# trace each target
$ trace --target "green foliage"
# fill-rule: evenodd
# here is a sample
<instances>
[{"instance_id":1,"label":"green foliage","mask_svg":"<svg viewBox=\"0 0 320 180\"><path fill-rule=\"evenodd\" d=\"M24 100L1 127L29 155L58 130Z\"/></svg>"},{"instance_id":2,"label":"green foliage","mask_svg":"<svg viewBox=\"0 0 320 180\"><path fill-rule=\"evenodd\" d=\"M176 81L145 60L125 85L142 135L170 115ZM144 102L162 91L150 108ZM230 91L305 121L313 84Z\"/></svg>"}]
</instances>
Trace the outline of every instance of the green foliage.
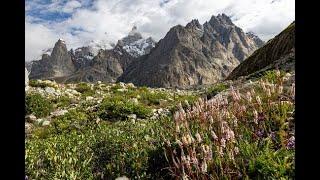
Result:
<instances>
[{"instance_id":1,"label":"green foliage","mask_svg":"<svg viewBox=\"0 0 320 180\"><path fill-rule=\"evenodd\" d=\"M208 88L207 92L206 93L208 97L208 99L209 99L214 96L223 91L229 88L229 86L223 83L219 83L217 84L212 87Z\"/></svg>"},{"instance_id":2,"label":"green foliage","mask_svg":"<svg viewBox=\"0 0 320 180\"><path fill-rule=\"evenodd\" d=\"M27 114L33 114L37 117L43 117L48 116L53 109L53 106L50 101L43 97L39 94L27 94L25 100L26 115Z\"/></svg>"},{"instance_id":3,"label":"green foliage","mask_svg":"<svg viewBox=\"0 0 320 180\"><path fill-rule=\"evenodd\" d=\"M101 104L99 108L99 117L105 120L125 120L128 115L132 114L136 114L138 118L145 118L150 116L152 112L151 109L141 104L137 104L125 98L120 96L115 96L117 97L113 97L105 98Z\"/></svg>"},{"instance_id":4,"label":"green foliage","mask_svg":"<svg viewBox=\"0 0 320 180\"><path fill-rule=\"evenodd\" d=\"M60 133L51 132L52 136L41 139L34 137L26 139L26 153L25 157L26 167L26 174L32 179L101 179L101 177L112 179L125 175L131 179L160 179L169 173L162 169L167 166L165 159L162 152L160 134L168 135L165 126L171 126L172 122L168 119L162 119L158 121L139 121L132 125L132 122L127 121L123 121L112 123L102 121L98 124L88 120L87 125L80 123L80 128L76 131L64 131ZM76 117L81 115L75 115L74 112L64 117L70 120L78 121Z\"/></svg>"},{"instance_id":5,"label":"green foliage","mask_svg":"<svg viewBox=\"0 0 320 180\"><path fill-rule=\"evenodd\" d=\"M293 164L294 162L294 154L292 151L288 151L283 149L277 150L276 151L268 146L269 145L267 145L257 151L252 151L253 156L248 157L249 160L248 173L249 176L254 179L289 179L293 177L294 177L295 171Z\"/></svg>"},{"instance_id":6,"label":"green foliage","mask_svg":"<svg viewBox=\"0 0 320 180\"><path fill-rule=\"evenodd\" d=\"M112 126L113 129L106 132L105 138L100 140L93 148L94 153L93 166L94 173L104 177L108 177L113 179L125 175L133 179L142 179L159 178L160 174L165 172L161 169L166 167L165 157L163 156L159 134L163 129L155 126L161 126L161 124L167 120L161 120L163 122L143 122L133 125L126 125L128 122L122 122ZM107 128L101 126L102 129ZM157 152L160 154L155 154ZM161 162L161 164L156 164Z\"/></svg>"},{"instance_id":7,"label":"green foliage","mask_svg":"<svg viewBox=\"0 0 320 180\"><path fill-rule=\"evenodd\" d=\"M151 92L146 92L141 94L141 102L145 104L150 106L151 105L160 105L161 100L166 100L168 99L168 95L166 93L162 92L157 92L149 93Z\"/></svg>"},{"instance_id":8,"label":"green foliage","mask_svg":"<svg viewBox=\"0 0 320 180\"><path fill-rule=\"evenodd\" d=\"M279 78L277 74L277 72L280 73L280 78L282 78L286 73L285 71L269 70L271 71L267 71L263 73L262 79L266 79L268 82L275 83L279 83Z\"/></svg>"},{"instance_id":9,"label":"green foliage","mask_svg":"<svg viewBox=\"0 0 320 180\"><path fill-rule=\"evenodd\" d=\"M56 104L57 107L61 107L61 108L69 106L71 104L72 100L70 97L66 96L59 96L59 97L51 101Z\"/></svg>"},{"instance_id":10,"label":"green foliage","mask_svg":"<svg viewBox=\"0 0 320 180\"><path fill-rule=\"evenodd\" d=\"M179 176L178 170L174 169L175 165L171 160L173 156L178 164L182 156L181 149L184 149L185 156L194 151L199 163L199 167L192 166L192 170L197 170L199 177L194 174L188 179L200 179L204 177L208 179L290 179L294 178L294 149L287 148L288 138L292 136L292 129L294 129L294 121L291 116L295 105L289 100L284 104L279 98L288 97L288 92L278 93L278 83L275 87L275 91L270 96L266 94L267 90L259 86L255 87L251 102L246 97L247 89L242 90L240 100L236 100L232 96L227 96L228 105L223 105L224 99L219 100L220 106L207 105L205 101L199 99L199 94L195 93L191 94L173 93L169 90L164 91L142 87L122 87L118 84L110 88L96 85L93 89L86 83L79 83L77 89L83 96L92 95L97 90L108 92L102 102L96 106L97 102L81 99L78 106L62 116L53 118L50 125L45 127L35 127L30 136L26 137L25 145L26 149L25 162L26 175L31 179L114 179L120 176L126 176L132 179L172 179L174 174ZM170 108L173 112L178 111L184 116L175 115L155 120L149 120L151 108ZM212 151L212 159L208 160L206 173L199 172L203 161L207 145ZM62 96L52 101L58 107L67 107L71 101L69 97ZM235 136L234 141L230 139L226 141L226 146L222 149L223 155L219 155L220 140L226 137L226 131L230 135L231 129ZM212 96L228 88L226 84L220 83L207 90ZM194 143L180 148L176 140L182 141L187 134L192 135ZM269 82L280 83L280 77L271 73L263 76L264 80L268 79ZM126 121L127 115L134 114L143 120L135 121ZM259 121L256 125L253 120L254 115L253 110L257 110L259 114ZM174 121L183 117L191 117L186 124L184 120ZM210 133L212 129L218 137L215 141ZM201 135L202 141L197 143L196 133ZM222 131L222 121L229 126ZM256 136L258 130L264 132L261 137ZM261 98L261 104L257 103L256 96ZM97 117L108 121L97 121ZM213 119L213 123L208 119L211 115ZM134 102L131 98L136 98L138 102ZM42 97L42 101L50 102ZM127 89L119 92L118 89ZM228 153L233 152L233 157ZM238 147L238 153L234 150ZM271 87L266 85L267 89Z\"/></svg>"},{"instance_id":11,"label":"green foliage","mask_svg":"<svg viewBox=\"0 0 320 180\"><path fill-rule=\"evenodd\" d=\"M86 83L83 82L78 84L77 85L75 89L75 90L79 92L84 96L91 96L95 94L95 91Z\"/></svg>"},{"instance_id":12,"label":"green foliage","mask_svg":"<svg viewBox=\"0 0 320 180\"><path fill-rule=\"evenodd\" d=\"M85 113L74 109L69 111L65 114L65 115L57 117L52 123L51 128L51 132L55 134L59 134L67 132L68 133L72 131L76 131L79 130L88 125L88 115Z\"/></svg>"},{"instance_id":13,"label":"green foliage","mask_svg":"<svg viewBox=\"0 0 320 180\"><path fill-rule=\"evenodd\" d=\"M41 87L39 88L51 87L55 88L53 85L44 81L38 80L30 80L29 82L29 86L34 87Z\"/></svg>"}]
</instances>

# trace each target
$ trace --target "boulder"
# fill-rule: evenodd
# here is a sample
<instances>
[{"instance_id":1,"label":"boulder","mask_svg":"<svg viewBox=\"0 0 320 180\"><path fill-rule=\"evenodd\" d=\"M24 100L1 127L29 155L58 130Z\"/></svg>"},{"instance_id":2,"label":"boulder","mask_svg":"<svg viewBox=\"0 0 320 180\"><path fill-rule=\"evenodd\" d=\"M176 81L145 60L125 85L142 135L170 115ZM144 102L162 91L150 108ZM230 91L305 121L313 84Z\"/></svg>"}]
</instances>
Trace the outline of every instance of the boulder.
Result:
<instances>
[{"instance_id":1,"label":"boulder","mask_svg":"<svg viewBox=\"0 0 320 180\"><path fill-rule=\"evenodd\" d=\"M129 116L128 114L128 119L131 120L136 120L137 119L137 115L135 114L130 114Z\"/></svg>"},{"instance_id":2,"label":"boulder","mask_svg":"<svg viewBox=\"0 0 320 180\"><path fill-rule=\"evenodd\" d=\"M114 180L129 180L129 178L125 176L121 176L123 177L119 177Z\"/></svg>"},{"instance_id":3,"label":"boulder","mask_svg":"<svg viewBox=\"0 0 320 180\"><path fill-rule=\"evenodd\" d=\"M67 110L58 110L50 113L52 117L53 116L54 117L61 116L68 112Z\"/></svg>"},{"instance_id":4,"label":"boulder","mask_svg":"<svg viewBox=\"0 0 320 180\"><path fill-rule=\"evenodd\" d=\"M46 126L50 125L50 121L49 120L45 120L42 122L42 126Z\"/></svg>"},{"instance_id":5,"label":"boulder","mask_svg":"<svg viewBox=\"0 0 320 180\"><path fill-rule=\"evenodd\" d=\"M35 115L31 114L32 115L27 115L25 118L26 121L32 123L36 121L37 119Z\"/></svg>"},{"instance_id":6,"label":"boulder","mask_svg":"<svg viewBox=\"0 0 320 180\"><path fill-rule=\"evenodd\" d=\"M28 133L26 134L30 133L33 126L31 123L26 122L25 125L25 133Z\"/></svg>"}]
</instances>

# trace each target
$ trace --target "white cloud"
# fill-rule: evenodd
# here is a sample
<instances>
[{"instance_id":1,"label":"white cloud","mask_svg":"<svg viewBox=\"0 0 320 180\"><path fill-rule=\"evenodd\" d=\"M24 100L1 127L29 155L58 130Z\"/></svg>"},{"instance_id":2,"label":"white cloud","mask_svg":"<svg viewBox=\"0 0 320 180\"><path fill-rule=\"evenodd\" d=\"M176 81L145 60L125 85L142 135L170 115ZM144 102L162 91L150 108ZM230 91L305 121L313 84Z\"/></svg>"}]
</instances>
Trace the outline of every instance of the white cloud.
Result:
<instances>
[{"instance_id":1,"label":"white cloud","mask_svg":"<svg viewBox=\"0 0 320 180\"><path fill-rule=\"evenodd\" d=\"M28 60L38 59L41 55L43 49L45 49L52 48L53 44L57 41L58 37L56 33L47 28L47 27L40 24L33 24L26 22L25 25L25 59Z\"/></svg>"},{"instance_id":2,"label":"white cloud","mask_svg":"<svg viewBox=\"0 0 320 180\"><path fill-rule=\"evenodd\" d=\"M211 16L220 13L224 13L231 16L234 23L246 31L252 31L265 40L267 40L277 34L294 20L294 0L279 0L272 3L272 0L191 0L126 0L99 0L93 1L93 7L87 8L83 8L84 0L73 0L63 4L55 1L41 12L46 14L46 11L61 11L67 13L72 13L71 17L60 22L51 22L43 21L39 24L33 24L31 20L38 17L26 17L26 36L30 36L26 40L26 44L31 45L26 48L26 60L32 60L36 54L45 48L53 46L55 41L60 37L66 40L68 48L73 48L88 44L89 40L102 40L106 42L115 42L124 36L129 32L133 25L137 25L140 32L145 36L151 36L158 40L164 36L172 26L179 24L184 25L193 19L199 19L201 24L209 20ZM31 2L26 2L26 9L31 10L36 7L41 7ZM42 37L47 35L47 38L39 38L40 33Z\"/></svg>"},{"instance_id":3,"label":"white cloud","mask_svg":"<svg viewBox=\"0 0 320 180\"><path fill-rule=\"evenodd\" d=\"M68 1L64 7L63 7L62 11L66 13L71 13L77 8L81 7L81 3L79 1L73 0L72 1Z\"/></svg>"}]
</instances>

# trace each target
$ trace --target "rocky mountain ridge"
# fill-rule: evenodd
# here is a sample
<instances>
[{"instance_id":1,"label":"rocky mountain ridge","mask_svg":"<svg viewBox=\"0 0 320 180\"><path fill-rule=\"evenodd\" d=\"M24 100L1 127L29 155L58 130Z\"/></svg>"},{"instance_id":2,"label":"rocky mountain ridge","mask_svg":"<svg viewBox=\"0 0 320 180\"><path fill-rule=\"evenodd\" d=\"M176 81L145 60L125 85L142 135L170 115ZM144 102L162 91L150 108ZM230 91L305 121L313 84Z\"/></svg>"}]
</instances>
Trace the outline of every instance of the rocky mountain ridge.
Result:
<instances>
[{"instance_id":1,"label":"rocky mountain ridge","mask_svg":"<svg viewBox=\"0 0 320 180\"><path fill-rule=\"evenodd\" d=\"M193 20L185 26L178 25L171 28L164 38L159 41L154 49L148 54L129 66L125 72L119 77L118 81L129 82L142 86L159 87L185 87L194 85L211 84L216 82L226 77L235 67L255 50L259 48L261 44L257 43L257 37L249 36L244 33L240 28L234 25L229 17L224 14L211 17L210 21L201 25L198 20Z\"/></svg>"},{"instance_id":2,"label":"rocky mountain ridge","mask_svg":"<svg viewBox=\"0 0 320 180\"><path fill-rule=\"evenodd\" d=\"M50 79L55 80L58 82L67 82L80 81L91 82L99 80L107 82L112 82L116 81L117 77L120 76L124 69L131 60L132 59L143 55L149 52L151 48L155 46L155 42L151 37L147 38L143 38L141 34L137 30L136 25L129 34L121 40L111 49L101 48L106 47L93 44L68 51L63 40L59 39L52 51L46 51L42 56L41 60L28 62L26 63L26 67L30 73L30 79Z\"/></svg>"},{"instance_id":3,"label":"rocky mountain ridge","mask_svg":"<svg viewBox=\"0 0 320 180\"><path fill-rule=\"evenodd\" d=\"M295 22L293 22L284 30L272 39L268 41L265 45L256 51L249 57L233 70L227 78L229 80L235 79L241 76L246 76L251 74L260 72L272 69L279 69L287 71L294 71L295 67Z\"/></svg>"},{"instance_id":4,"label":"rocky mountain ridge","mask_svg":"<svg viewBox=\"0 0 320 180\"><path fill-rule=\"evenodd\" d=\"M242 29L233 24L230 18L224 14L220 14L217 16L212 16L210 20L201 25L198 20L193 20L185 26L178 25L171 28L164 38L157 43L151 38L143 38L141 34L137 31L137 27L133 27L127 36L118 41L116 45L111 49L98 49L89 46L67 51L64 41L60 40L56 43L51 54L47 53L43 54L41 60L32 62L27 66L32 66L30 75L30 79L51 79L60 82L76 82L78 81L91 82L101 81L106 82L114 82L118 81L129 82L142 86L159 87L184 87L197 85L212 84L226 77L234 68L254 51L260 47L263 43L258 37L252 34L244 33Z\"/></svg>"}]
</instances>

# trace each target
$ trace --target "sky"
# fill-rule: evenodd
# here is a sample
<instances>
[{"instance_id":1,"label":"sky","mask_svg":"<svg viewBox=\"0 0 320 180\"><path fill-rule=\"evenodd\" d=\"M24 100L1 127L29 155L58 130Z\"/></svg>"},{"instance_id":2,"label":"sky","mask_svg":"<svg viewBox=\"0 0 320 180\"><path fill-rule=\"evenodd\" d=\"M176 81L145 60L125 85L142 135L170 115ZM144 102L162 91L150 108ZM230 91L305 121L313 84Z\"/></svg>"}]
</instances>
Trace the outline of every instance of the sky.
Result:
<instances>
[{"instance_id":1,"label":"sky","mask_svg":"<svg viewBox=\"0 0 320 180\"><path fill-rule=\"evenodd\" d=\"M25 61L29 61L39 59L44 49L52 48L57 40L61 38L65 41L68 49L75 48L88 45L92 41L106 44L113 43L127 35L133 26L137 26L142 35L146 37L152 36L157 41L164 37L171 27L179 24L184 26L193 19L198 19L201 24L209 21L212 15L217 15L223 13L231 17L232 22L247 32L251 31L259 36L262 40L266 41L278 34L292 22L295 20L295 0L25 0Z\"/></svg>"}]
</instances>

